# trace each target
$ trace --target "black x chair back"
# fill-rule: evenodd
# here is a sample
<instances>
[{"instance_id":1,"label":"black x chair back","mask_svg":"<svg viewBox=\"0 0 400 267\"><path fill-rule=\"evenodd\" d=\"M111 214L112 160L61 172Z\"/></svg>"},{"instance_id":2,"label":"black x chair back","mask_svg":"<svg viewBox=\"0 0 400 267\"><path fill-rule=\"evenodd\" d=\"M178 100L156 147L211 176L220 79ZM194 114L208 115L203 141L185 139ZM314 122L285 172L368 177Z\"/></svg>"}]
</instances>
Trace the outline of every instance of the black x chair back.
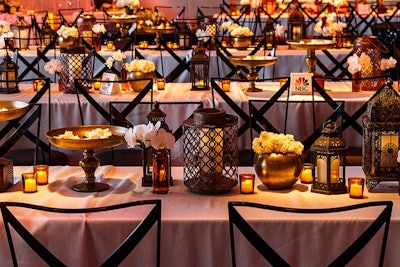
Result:
<instances>
[{"instance_id":1,"label":"black x chair back","mask_svg":"<svg viewBox=\"0 0 400 267\"><path fill-rule=\"evenodd\" d=\"M349 220L346 216L351 212L355 214L361 210L365 212L371 211L373 214L377 214L375 218L370 219L365 227L354 227L353 229L357 234L355 238L351 238L340 235L334 230L328 232L332 240L341 239L345 238L347 242L342 242L344 247L338 250L337 256L333 260L329 259L325 259L324 266L347 266L364 248L368 250L368 244L373 241L380 242L379 251L379 258L376 263L370 263L376 266L383 266L393 204L391 201L378 201L374 202L367 202L346 206L330 208L318 208L314 209L302 208L282 207L256 203L246 202L228 202L229 224L231 246L232 266L236 266L239 254L237 246L239 237L239 233L249 242L266 261L273 266L291 266L290 262L287 261L278 250L278 246L281 247L285 244L273 242L268 238L275 229L272 225L269 230L267 227L257 227L253 224L257 219L251 220L245 211L254 210L260 215L263 219L278 224L283 222L277 219L277 215L290 215L290 213L300 216L304 215L316 217L317 214L323 221L328 216L338 214L343 216L344 220ZM324 233L320 231L312 231L316 235L311 235L307 234L307 239L302 239L303 233L296 233L295 227L291 226L284 230L293 231L292 238L300 241L311 242L316 241L313 237L319 237ZM298 255L302 255L310 258L310 263L320 251L306 250L307 253L298 252ZM329 250L333 249L329 242L324 244L327 248L320 248L322 253L324 249ZM299 246L308 249L307 242ZM349 227L347 223L342 227Z\"/></svg>"},{"instance_id":2,"label":"black x chair back","mask_svg":"<svg viewBox=\"0 0 400 267\"><path fill-rule=\"evenodd\" d=\"M59 8L58 13L61 19L60 26L60 27L63 25L70 27L72 26L76 26L76 24L80 16L84 12L83 8L69 8L67 9L60 9Z\"/></svg>"},{"instance_id":3,"label":"black x chair back","mask_svg":"<svg viewBox=\"0 0 400 267\"><path fill-rule=\"evenodd\" d=\"M24 225L24 220L16 214L21 214L21 212L34 211L40 212L43 216L47 216L45 222L42 226L47 238L52 237L54 238L58 236L57 232L48 233L49 225L53 222L48 218L60 214L68 214L69 216L83 214L103 214L106 216L117 210L126 211L126 214L132 214L129 221L131 230L126 239L121 241L117 248L108 255L103 261L101 266L117 266L138 246L145 236L149 235L154 236L152 229L156 229L156 246L148 249L154 249L156 257L156 266L160 266L160 249L161 227L161 200L142 200L101 207L73 209L47 207L25 203L11 202L1 202L0 206L5 227L13 264L14 266L18 266L18 254L22 260L24 253L22 252L17 254L12 229L25 241L44 262L50 266L68 266L62 259L62 255L56 255L52 252L54 248L47 247L45 243L40 241L39 234L35 231ZM134 214L135 210L140 214L139 209L144 206L151 207L148 213L143 216ZM59 246L64 247L65 240L59 239ZM90 225L90 221L85 221L81 222ZM63 229L56 229L56 231L63 231ZM74 243L74 240L69 241ZM138 219L140 223L137 223Z\"/></svg>"},{"instance_id":4,"label":"black x chair back","mask_svg":"<svg viewBox=\"0 0 400 267\"><path fill-rule=\"evenodd\" d=\"M186 6L160 6L156 5L158 6L154 6L154 10L159 13L163 14L166 18L171 24L174 24L177 19L184 19L185 17Z\"/></svg>"}]
</instances>

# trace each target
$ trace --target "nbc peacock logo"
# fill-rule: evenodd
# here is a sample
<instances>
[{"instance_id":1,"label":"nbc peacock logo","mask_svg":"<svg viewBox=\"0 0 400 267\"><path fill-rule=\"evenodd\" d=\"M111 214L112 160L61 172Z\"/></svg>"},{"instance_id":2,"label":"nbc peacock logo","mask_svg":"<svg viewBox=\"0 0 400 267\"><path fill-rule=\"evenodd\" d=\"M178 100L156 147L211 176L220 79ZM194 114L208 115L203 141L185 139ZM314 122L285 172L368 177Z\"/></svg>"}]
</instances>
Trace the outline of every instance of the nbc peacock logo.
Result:
<instances>
[{"instance_id":1,"label":"nbc peacock logo","mask_svg":"<svg viewBox=\"0 0 400 267\"><path fill-rule=\"evenodd\" d=\"M307 78L303 77L298 77L295 81L295 86L298 87L304 87L309 86L309 80Z\"/></svg>"}]
</instances>

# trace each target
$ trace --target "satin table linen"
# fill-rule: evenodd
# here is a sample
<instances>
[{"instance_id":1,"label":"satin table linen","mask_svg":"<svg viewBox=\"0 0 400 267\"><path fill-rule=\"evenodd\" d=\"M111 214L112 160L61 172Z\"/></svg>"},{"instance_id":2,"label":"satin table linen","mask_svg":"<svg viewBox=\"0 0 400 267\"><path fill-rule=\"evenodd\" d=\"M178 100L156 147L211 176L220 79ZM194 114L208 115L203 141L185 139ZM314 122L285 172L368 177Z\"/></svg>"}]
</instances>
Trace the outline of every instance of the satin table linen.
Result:
<instances>
[{"instance_id":1,"label":"satin table linen","mask_svg":"<svg viewBox=\"0 0 400 267\"><path fill-rule=\"evenodd\" d=\"M107 191L96 193L80 193L70 190L71 186L83 180L83 170L79 167L50 167L49 185L39 186L38 193L23 194L20 180L21 173L31 171L32 166L19 166L14 168L15 185L6 192L0 194L0 201L15 201L55 207L72 208L97 207L137 200L152 199L162 199L161 265L166 267L187 266L231 266L227 203L231 201L248 201L297 208L318 208L344 206L368 201L391 200L394 204L385 261L385 266L398 266L400 240L398 234L400 230L400 200L396 184L389 183L380 185L377 193L365 192L364 199L350 199L348 194L330 195L311 193L310 186L298 182L291 190L277 191L268 190L256 177L255 195L240 195L238 185L229 194L219 195L202 195L191 193L183 184L183 167L173 167L174 184L167 195L156 195L151 192L152 188L141 186L141 167L124 167L100 166L96 172L97 181L108 183L111 188ZM322 217L276 214L271 212L263 213L255 211L247 211L246 216L270 233L274 244L279 244L279 250L293 266L322 266L330 256L338 254L340 244L353 236L355 227L361 227L371 220L375 214L368 212L359 212L341 216L330 214ZM111 245L125 230L122 217L126 217L127 213L115 212L110 216L90 215L73 220L64 215L56 219L43 218L29 213L20 214L39 233L59 227L63 230L52 237L51 246L66 262L68 266L96 266ZM146 238L144 243L124 262L123 266L154 266L154 256L147 246L152 246L151 239ZM239 266L266 266L253 249L244 240L239 242L238 252ZM373 243L349 266L375 266L378 259L379 243ZM0 226L0 256L3 267L11 266L11 260L3 226ZM31 252L19 243L16 243L17 251L22 249L29 262L20 266L43 266ZM347 167L347 176L364 176L360 167ZM239 173L254 173L254 168L239 168ZM322 247L327 248L318 254L313 252ZM92 227L87 226L88 222L97 224ZM105 235L104 239L100 239L100 233ZM112 227L109 232L107 225ZM134 220L134 213L130 214Z\"/></svg>"}]
</instances>

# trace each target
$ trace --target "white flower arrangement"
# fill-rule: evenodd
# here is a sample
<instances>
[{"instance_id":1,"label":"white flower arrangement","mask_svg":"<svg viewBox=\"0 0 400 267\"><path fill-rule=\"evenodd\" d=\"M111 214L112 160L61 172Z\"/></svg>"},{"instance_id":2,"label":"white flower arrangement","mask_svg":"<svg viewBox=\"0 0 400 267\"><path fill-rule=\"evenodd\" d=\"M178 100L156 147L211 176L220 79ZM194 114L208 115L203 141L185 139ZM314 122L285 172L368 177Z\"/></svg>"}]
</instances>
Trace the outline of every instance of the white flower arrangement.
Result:
<instances>
[{"instance_id":1,"label":"white flower arrangement","mask_svg":"<svg viewBox=\"0 0 400 267\"><path fill-rule=\"evenodd\" d=\"M0 20L0 33L7 33L11 31L10 24L8 21L4 20Z\"/></svg>"},{"instance_id":2,"label":"white flower arrangement","mask_svg":"<svg viewBox=\"0 0 400 267\"><path fill-rule=\"evenodd\" d=\"M135 72L139 71L145 73L154 72L156 68L154 62L148 60L140 59L135 59L130 62L125 64L125 69L129 72Z\"/></svg>"},{"instance_id":3,"label":"white flower arrangement","mask_svg":"<svg viewBox=\"0 0 400 267\"><path fill-rule=\"evenodd\" d=\"M270 132L262 131L259 137L254 138L252 144L253 151L258 154L271 153L285 154L288 153L294 153L301 156L304 149L304 145L300 142L295 140L293 135L289 134L278 134Z\"/></svg>"},{"instance_id":4,"label":"white flower arrangement","mask_svg":"<svg viewBox=\"0 0 400 267\"><path fill-rule=\"evenodd\" d=\"M349 72L352 74L362 71L363 68L369 68L371 65L371 58L364 52L363 51L359 57L357 54L354 54L347 59L348 67ZM388 69L396 67L397 61L397 60L392 57L388 58L390 59L382 58L380 64L380 68L383 72L384 71Z\"/></svg>"},{"instance_id":5,"label":"white flower arrangement","mask_svg":"<svg viewBox=\"0 0 400 267\"><path fill-rule=\"evenodd\" d=\"M343 32L343 29L347 27L347 24L343 22L337 22L335 21L335 17L331 16L327 16L329 17L324 17L315 24L314 31L326 37L331 36L335 33L338 32Z\"/></svg>"},{"instance_id":6,"label":"white flower arrangement","mask_svg":"<svg viewBox=\"0 0 400 267\"><path fill-rule=\"evenodd\" d=\"M132 9L135 7L139 7L140 5L140 0L118 0L116 4L117 4L118 7L128 7Z\"/></svg>"},{"instance_id":7,"label":"white flower arrangement","mask_svg":"<svg viewBox=\"0 0 400 267\"><path fill-rule=\"evenodd\" d=\"M207 42L210 38L212 35L211 33L205 30L201 29L197 29L196 33L195 34L199 42L200 41Z\"/></svg>"},{"instance_id":8,"label":"white flower arrangement","mask_svg":"<svg viewBox=\"0 0 400 267\"><path fill-rule=\"evenodd\" d=\"M230 21L225 21L227 22L223 22L219 27L221 31L225 30L229 31L227 32L229 33L236 28L240 27L240 25L236 23L234 23Z\"/></svg>"},{"instance_id":9,"label":"white flower arrangement","mask_svg":"<svg viewBox=\"0 0 400 267\"><path fill-rule=\"evenodd\" d=\"M14 38L14 33L11 31L3 33L0 37L0 47L4 47L6 45L5 43L5 39L10 39Z\"/></svg>"},{"instance_id":10,"label":"white flower arrangement","mask_svg":"<svg viewBox=\"0 0 400 267\"><path fill-rule=\"evenodd\" d=\"M286 31L286 27L280 24L276 24L275 26L274 24L275 32L275 36L284 36L284 35Z\"/></svg>"},{"instance_id":11,"label":"white flower arrangement","mask_svg":"<svg viewBox=\"0 0 400 267\"><path fill-rule=\"evenodd\" d=\"M111 68L115 60L116 61L121 62L126 58L126 54L120 50L117 50L112 56L107 59L105 65L109 68Z\"/></svg>"},{"instance_id":12,"label":"white flower arrangement","mask_svg":"<svg viewBox=\"0 0 400 267\"><path fill-rule=\"evenodd\" d=\"M58 59L51 59L50 61L46 62L46 64L44 66L44 70L48 72L49 74L53 75L57 73L57 74L61 72L62 65L60 60Z\"/></svg>"},{"instance_id":13,"label":"white flower arrangement","mask_svg":"<svg viewBox=\"0 0 400 267\"><path fill-rule=\"evenodd\" d=\"M334 6L337 7L346 7L346 6L348 7L349 5L347 0L334 0L330 3Z\"/></svg>"},{"instance_id":14,"label":"white flower arrangement","mask_svg":"<svg viewBox=\"0 0 400 267\"><path fill-rule=\"evenodd\" d=\"M231 36L234 37L250 37L254 36L254 33L248 27L244 26L240 26L237 28L233 29L230 33Z\"/></svg>"},{"instance_id":15,"label":"white flower arrangement","mask_svg":"<svg viewBox=\"0 0 400 267\"><path fill-rule=\"evenodd\" d=\"M77 28L73 27L68 27L64 25L62 25L60 29L57 30L57 32L58 36L62 36L63 38L74 37L72 38L77 38L79 37L79 33Z\"/></svg>"},{"instance_id":16,"label":"white flower arrangement","mask_svg":"<svg viewBox=\"0 0 400 267\"><path fill-rule=\"evenodd\" d=\"M143 124L137 125L132 128L129 128L124 137L127 143L129 148L133 148L138 145L142 144L146 147L152 147L155 149L169 149L173 148L175 141L175 137L164 129L160 127L162 122L157 122L155 125L150 122L147 125Z\"/></svg>"},{"instance_id":17,"label":"white flower arrangement","mask_svg":"<svg viewBox=\"0 0 400 267\"><path fill-rule=\"evenodd\" d=\"M101 24L97 23L93 25L92 30L94 33L98 34L103 33L103 34L107 32L106 28L105 28L104 24Z\"/></svg>"}]
</instances>

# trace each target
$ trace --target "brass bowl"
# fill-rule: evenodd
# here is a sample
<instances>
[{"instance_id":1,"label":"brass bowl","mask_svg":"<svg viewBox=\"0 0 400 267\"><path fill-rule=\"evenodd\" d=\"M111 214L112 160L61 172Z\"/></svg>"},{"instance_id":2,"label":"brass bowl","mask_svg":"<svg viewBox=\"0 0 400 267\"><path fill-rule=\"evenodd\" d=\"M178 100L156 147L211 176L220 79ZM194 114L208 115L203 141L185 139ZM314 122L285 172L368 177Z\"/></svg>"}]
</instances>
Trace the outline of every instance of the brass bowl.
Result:
<instances>
[{"instance_id":1,"label":"brass bowl","mask_svg":"<svg viewBox=\"0 0 400 267\"><path fill-rule=\"evenodd\" d=\"M336 42L331 40L317 39L303 39L299 40L288 40L287 43L288 44L290 49L299 50L326 50L334 47L336 43Z\"/></svg>"},{"instance_id":2,"label":"brass bowl","mask_svg":"<svg viewBox=\"0 0 400 267\"><path fill-rule=\"evenodd\" d=\"M124 143L124 136L128 128L123 127L107 125L88 125L86 126L81 126L61 128L52 130L46 132L46 136L51 144L61 148L69 149L84 150L104 148L113 147ZM75 134L73 135L77 135L81 138L83 138L86 132L87 133L97 128L100 128L104 129L109 128L112 133L111 137L103 139L92 139L86 140L82 139L79 140L65 139L61 139L55 137L65 133L65 131L71 131Z\"/></svg>"},{"instance_id":3,"label":"brass bowl","mask_svg":"<svg viewBox=\"0 0 400 267\"><path fill-rule=\"evenodd\" d=\"M115 23L122 23L120 24L135 22L140 18L136 15L129 15L125 17L121 16L120 17L116 16L109 16L108 19Z\"/></svg>"},{"instance_id":4,"label":"brass bowl","mask_svg":"<svg viewBox=\"0 0 400 267\"><path fill-rule=\"evenodd\" d=\"M264 56L251 55L247 56L230 56L229 59L233 64L240 66L256 67L263 66L273 65L277 61L277 57L269 56Z\"/></svg>"},{"instance_id":5,"label":"brass bowl","mask_svg":"<svg viewBox=\"0 0 400 267\"><path fill-rule=\"evenodd\" d=\"M143 30L148 33L154 34L158 33L159 34L171 34L175 32L175 27L166 27L150 26L147 26L143 27Z\"/></svg>"},{"instance_id":6,"label":"brass bowl","mask_svg":"<svg viewBox=\"0 0 400 267\"><path fill-rule=\"evenodd\" d=\"M24 102L20 101L0 101L0 110L5 107L8 111L0 111L0 121L7 121L12 120L18 118L22 116L27 112L29 107L29 103Z\"/></svg>"}]
</instances>

